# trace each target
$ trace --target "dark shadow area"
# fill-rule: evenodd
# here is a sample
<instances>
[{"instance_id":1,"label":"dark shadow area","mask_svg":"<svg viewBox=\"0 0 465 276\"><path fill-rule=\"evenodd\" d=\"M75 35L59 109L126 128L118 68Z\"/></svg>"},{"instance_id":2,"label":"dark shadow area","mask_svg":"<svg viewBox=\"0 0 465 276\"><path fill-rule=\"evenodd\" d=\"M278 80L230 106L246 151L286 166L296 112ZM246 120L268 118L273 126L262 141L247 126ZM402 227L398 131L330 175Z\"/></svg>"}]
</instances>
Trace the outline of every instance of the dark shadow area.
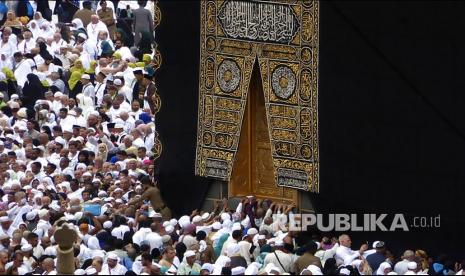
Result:
<instances>
[{"instance_id":1,"label":"dark shadow area","mask_svg":"<svg viewBox=\"0 0 465 276\"><path fill-rule=\"evenodd\" d=\"M158 170L161 189L164 197L176 215L182 215L200 207L207 191L210 180L195 176L194 171L196 148L197 125L199 52L200 30L199 24L200 16L200 6L198 1L159 1L162 17L161 23L157 29L156 38L163 61L161 67L156 73L155 80L162 103L162 107L156 118L156 126L161 138L163 146L163 152L159 160L159 166Z\"/></svg>"}]
</instances>

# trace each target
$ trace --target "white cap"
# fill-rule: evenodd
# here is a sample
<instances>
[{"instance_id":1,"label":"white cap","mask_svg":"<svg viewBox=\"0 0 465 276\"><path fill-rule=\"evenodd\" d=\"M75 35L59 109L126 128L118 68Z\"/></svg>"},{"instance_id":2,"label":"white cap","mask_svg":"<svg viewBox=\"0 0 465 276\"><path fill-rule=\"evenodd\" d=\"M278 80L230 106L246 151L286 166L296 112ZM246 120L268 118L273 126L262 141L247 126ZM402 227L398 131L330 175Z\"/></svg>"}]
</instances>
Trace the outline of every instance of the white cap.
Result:
<instances>
[{"instance_id":1,"label":"white cap","mask_svg":"<svg viewBox=\"0 0 465 276\"><path fill-rule=\"evenodd\" d=\"M97 273L97 270L93 267L92 266L88 267L85 271L85 272L87 275L91 275Z\"/></svg>"},{"instance_id":2,"label":"white cap","mask_svg":"<svg viewBox=\"0 0 465 276\"><path fill-rule=\"evenodd\" d=\"M82 39L87 39L87 35L83 33L79 33L78 36L79 37L84 38Z\"/></svg>"},{"instance_id":3,"label":"white cap","mask_svg":"<svg viewBox=\"0 0 465 276\"><path fill-rule=\"evenodd\" d=\"M85 176L92 177L92 174L90 172L86 172L82 174L83 178Z\"/></svg>"},{"instance_id":4,"label":"white cap","mask_svg":"<svg viewBox=\"0 0 465 276\"><path fill-rule=\"evenodd\" d=\"M112 197L108 197L104 199L104 202L110 202L115 199Z\"/></svg>"},{"instance_id":5,"label":"white cap","mask_svg":"<svg viewBox=\"0 0 465 276\"><path fill-rule=\"evenodd\" d=\"M74 275L86 275L86 271L83 269L76 269L74 273Z\"/></svg>"},{"instance_id":6,"label":"white cap","mask_svg":"<svg viewBox=\"0 0 465 276\"><path fill-rule=\"evenodd\" d=\"M34 219L37 215L37 211L35 210L32 211L27 213L26 215L26 219L29 221Z\"/></svg>"},{"instance_id":7,"label":"white cap","mask_svg":"<svg viewBox=\"0 0 465 276\"><path fill-rule=\"evenodd\" d=\"M53 246L50 246L46 248L44 252L44 255L52 256L56 256L57 255L56 250L57 249Z\"/></svg>"},{"instance_id":8,"label":"white cap","mask_svg":"<svg viewBox=\"0 0 465 276\"><path fill-rule=\"evenodd\" d=\"M49 211L46 209L42 209L38 211L39 218L41 219L47 215Z\"/></svg>"},{"instance_id":9,"label":"white cap","mask_svg":"<svg viewBox=\"0 0 465 276\"><path fill-rule=\"evenodd\" d=\"M193 223L198 223L202 221L202 217L197 215L198 216L195 216L192 220Z\"/></svg>"},{"instance_id":10,"label":"white cap","mask_svg":"<svg viewBox=\"0 0 465 276\"><path fill-rule=\"evenodd\" d=\"M107 229L111 229L112 227L112 222L110 221L105 221L103 224L103 228Z\"/></svg>"},{"instance_id":11,"label":"white cap","mask_svg":"<svg viewBox=\"0 0 465 276\"><path fill-rule=\"evenodd\" d=\"M31 250L33 249L32 245L28 244L26 244L22 246L21 249L21 250L26 252Z\"/></svg>"},{"instance_id":12,"label":"white cap","mask_svg":"<svg viewBox=\"0 0 465 276\"><path fill-rule=\"evenodd\" d=\"M211 215L207 212L203 214L201 218L204 220L207 220L210 216Z\"/></svg>"},{"instance_id":13,"label":"white cap","mask_svg":"<svg viewBox=\"0 0 465 276\"><path fill-rule=\"evenodd\" d=\"M232 219L231 218L231 217L229 213L222 213L221 216L221 220L223 221Z\"/></svg>"},{"instance_id":14,"label":"white cap","mask_svg":"<svg viewBox=\"0 0 465 276\"><path fill-rule=\"evenodd\" d=\"M236 222L236 223L233 224L232 231L239 230L243 229L241 228L241 224Z\"/></svg>"},{"instance_id":15,"label":"white cap","mask_svg":"<svg viewBox=\"0 0 465 276\"><path fill-rule=\"evenodd\" d=\"M244 274L246 270L245 267L239 266L238 267L234 267L231 271L231 274L234 275L240 275Z\"/></svg>"},{"instance_id":16,"label":"white cap","mask_svg":"<svg viewBox=\"0 0 465 276\"><path fill-rule=\"evenodd\" d=\"M246 235L248 236L252 236L258 234L258 230L255 228L250 228L249 230L248 228Z\"/></svg>"},{"instance_id":17,"label":"white cap","mask_svg":"<svg viewBox=\"0 0 465 276\"><path fill-rule=\"evenodd\" d=\"M188 216L183 216L178 220L179 226L183 228L189 224L190 224L190 217Z\"/></svg>"},{"instance_id":18,"label":"white cap","mask_svg":"<svg viewBox=\"0 0 465 276\"><path fill-rule=\"evenodd\" d=\"M214 230L218 230L221 229L222 226L220 222L216 221L218 222L214 222L212 225L212 227Z\"/></svg>"},{"instance_id":19,"label":"white cap","mask_svg":"<svg viewBox=\"0 0 465 276\"><path fill-rule=\"evenodd\" d=\"M168 225L165 227L165 231L169 234L170 234L174 231L174 227L172 225Z\"/></svg>"},{"instance_id":20,"label":"white cap","mask_svg":"<svg viewBox=\"0 0 465 276\"><path fill-rule=\"evenodd\" d=\"M186 258L191 257L196 255L196 253L192 250L188 250L184 253L184 257Z\"/></svg>"},{"instance_id":21,"label":"white cap","mask_svg":"<svg viewBox=\"0 0 465 276\"><path fill-rule=\"evenodd\" d=\"M107 259L118 260L118 256L114 253L110 253L107 255Z\"/></svg>"},{"instance_id":22,"label":"white cap","mask_svg":"<svg viewBox=\"0 0 465 276\"><path fill-rule=\"evenodd\" d=\"M59 136L54 139L55 143L62 144L60 145L65 145L66 143L65 139Z\"/></svg>"},{"instance_id":23,"label":"white cap","mask_svg":"<svg viewBox=\"0 0 465 276\"><path fill-rule=\"evenodd\" d=\"M119 79L115 79L113 83L114 85L118 86L122 85L122 81Z\"/></svg>"},{"instance_id":24,"label":"white cap","mask_svg":"<svg viewBox=\"0 0 465 276\"><path fill-rule=\"evenodd\" d=\"M208 273L212 273L212 272L214 268L212 264L210 263L204 263L201 268L201 270L206 270L210 272Z\"/></svg>"},{"instance_id":25,"label":"white cap","mask_svg":"<svg viewBox=\"0 0 465 276\"><path fill-rule=\"evenodd\" d=\"M81 77L81 79L83 79L90 80L90 76L87 74L83 74Z\"/></svg>"}]
</instances>

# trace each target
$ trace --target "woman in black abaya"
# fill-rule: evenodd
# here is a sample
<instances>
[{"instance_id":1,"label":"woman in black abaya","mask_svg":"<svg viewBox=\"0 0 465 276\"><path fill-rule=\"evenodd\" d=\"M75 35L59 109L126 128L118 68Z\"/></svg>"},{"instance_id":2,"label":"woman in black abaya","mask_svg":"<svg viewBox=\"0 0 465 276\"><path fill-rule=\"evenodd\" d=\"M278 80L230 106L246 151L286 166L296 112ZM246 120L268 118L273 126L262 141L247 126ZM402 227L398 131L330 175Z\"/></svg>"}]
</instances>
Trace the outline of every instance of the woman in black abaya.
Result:
<instances>
[{"instance_id":1,"label":"woman in black abaya","mask_svg":"<svg viewBox=\"0 0 465 276\"><path fill-rule=\"evenodd\" d=\"M27 75L27 80L22 90L23 96L23 105L29 110L34 110L34 106L37 100L43 99L44 95L47 90L42 84L39 79L37 75L31 73Z\"/></svg>"}]
</instances>

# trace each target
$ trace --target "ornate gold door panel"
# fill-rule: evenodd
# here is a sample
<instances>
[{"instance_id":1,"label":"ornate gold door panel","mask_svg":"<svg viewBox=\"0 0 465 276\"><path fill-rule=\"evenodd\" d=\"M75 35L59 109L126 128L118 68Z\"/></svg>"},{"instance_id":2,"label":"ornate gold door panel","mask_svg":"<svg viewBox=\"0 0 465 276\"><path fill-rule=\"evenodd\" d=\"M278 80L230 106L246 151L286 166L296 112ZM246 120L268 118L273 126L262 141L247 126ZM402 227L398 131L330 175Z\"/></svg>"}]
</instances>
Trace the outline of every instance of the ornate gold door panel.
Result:
<instances>
[{"instance_id":1,"label":"ornate gold door panel","mask_svg":"<svg viewBox=\"0 0 465 276\"><path fill-rule=\"evenodd\" d=\"M287 189L277 189L276 186L318 192L319 179L318 136L318 29L319 3L313 0L297 1L256 1L212 0L201 2L201 53L196 174L230 181L232 194L257 193L262 191L270 197L295 198ZM253 66L258 59L257 77L251 78Z\"/></svg>"},{"instance_id":2,"label":"ornate gold door panel","mask_svg":"<svg viewBox=\"0 0 465 276\"><path fill-rule=\"evenodd\" d=\"M258 66L255 66L252 74L242 126L239 144L239 148L236 154L236 159L234 163L229 188L230 194L237 196L244 196L252 194L260 198L269 198L275 201L297 202L297 190L288 188L280 187L276 185L272 155L272 150L270 140L261 78Z\"/></svg>"}]
</instances>

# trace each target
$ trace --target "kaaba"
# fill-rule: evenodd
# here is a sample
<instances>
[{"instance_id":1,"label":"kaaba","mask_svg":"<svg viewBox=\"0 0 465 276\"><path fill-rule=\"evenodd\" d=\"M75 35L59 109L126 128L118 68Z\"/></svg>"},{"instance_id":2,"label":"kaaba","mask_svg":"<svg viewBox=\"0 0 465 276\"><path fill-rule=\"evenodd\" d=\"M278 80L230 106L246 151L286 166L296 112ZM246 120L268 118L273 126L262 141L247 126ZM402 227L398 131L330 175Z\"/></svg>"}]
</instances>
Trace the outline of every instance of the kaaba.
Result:
<instances>
[{"instance_id":1,"label":"kaaba","mask_svg":"<svg viewBox=\"0 0 465 276\"><path fill-rule=\"evenodd\" d=\"M465 117L463 113L465 103L464 60L465 39L462 34L465 6L463 2L331 1L176 1L160 0L157 4L160 21L156 31L156 41L161 61L155 77L161 104L156 120L156 126L160 142L160 153L156 173L164 197L175 214L182 215L224 197L241 197L250 194L283 202L294 202L300 212L328 214L403 214L409 222L418 217L440 217L440 227L411 228L407 231L350 232L355 243L382 239L388 241L393 248L426 248L432 256L444 252L458 255L465 239L460 230L465 224L462 196L465 192ZM265 21L254 21L254 15L264 16L262 12L279 12L283 31L279 36L276 30L260 36L252 31L268 28ZM257 26L244 30L240 25L240 20L254 22Z\"/></svg>"}]
</instances>

